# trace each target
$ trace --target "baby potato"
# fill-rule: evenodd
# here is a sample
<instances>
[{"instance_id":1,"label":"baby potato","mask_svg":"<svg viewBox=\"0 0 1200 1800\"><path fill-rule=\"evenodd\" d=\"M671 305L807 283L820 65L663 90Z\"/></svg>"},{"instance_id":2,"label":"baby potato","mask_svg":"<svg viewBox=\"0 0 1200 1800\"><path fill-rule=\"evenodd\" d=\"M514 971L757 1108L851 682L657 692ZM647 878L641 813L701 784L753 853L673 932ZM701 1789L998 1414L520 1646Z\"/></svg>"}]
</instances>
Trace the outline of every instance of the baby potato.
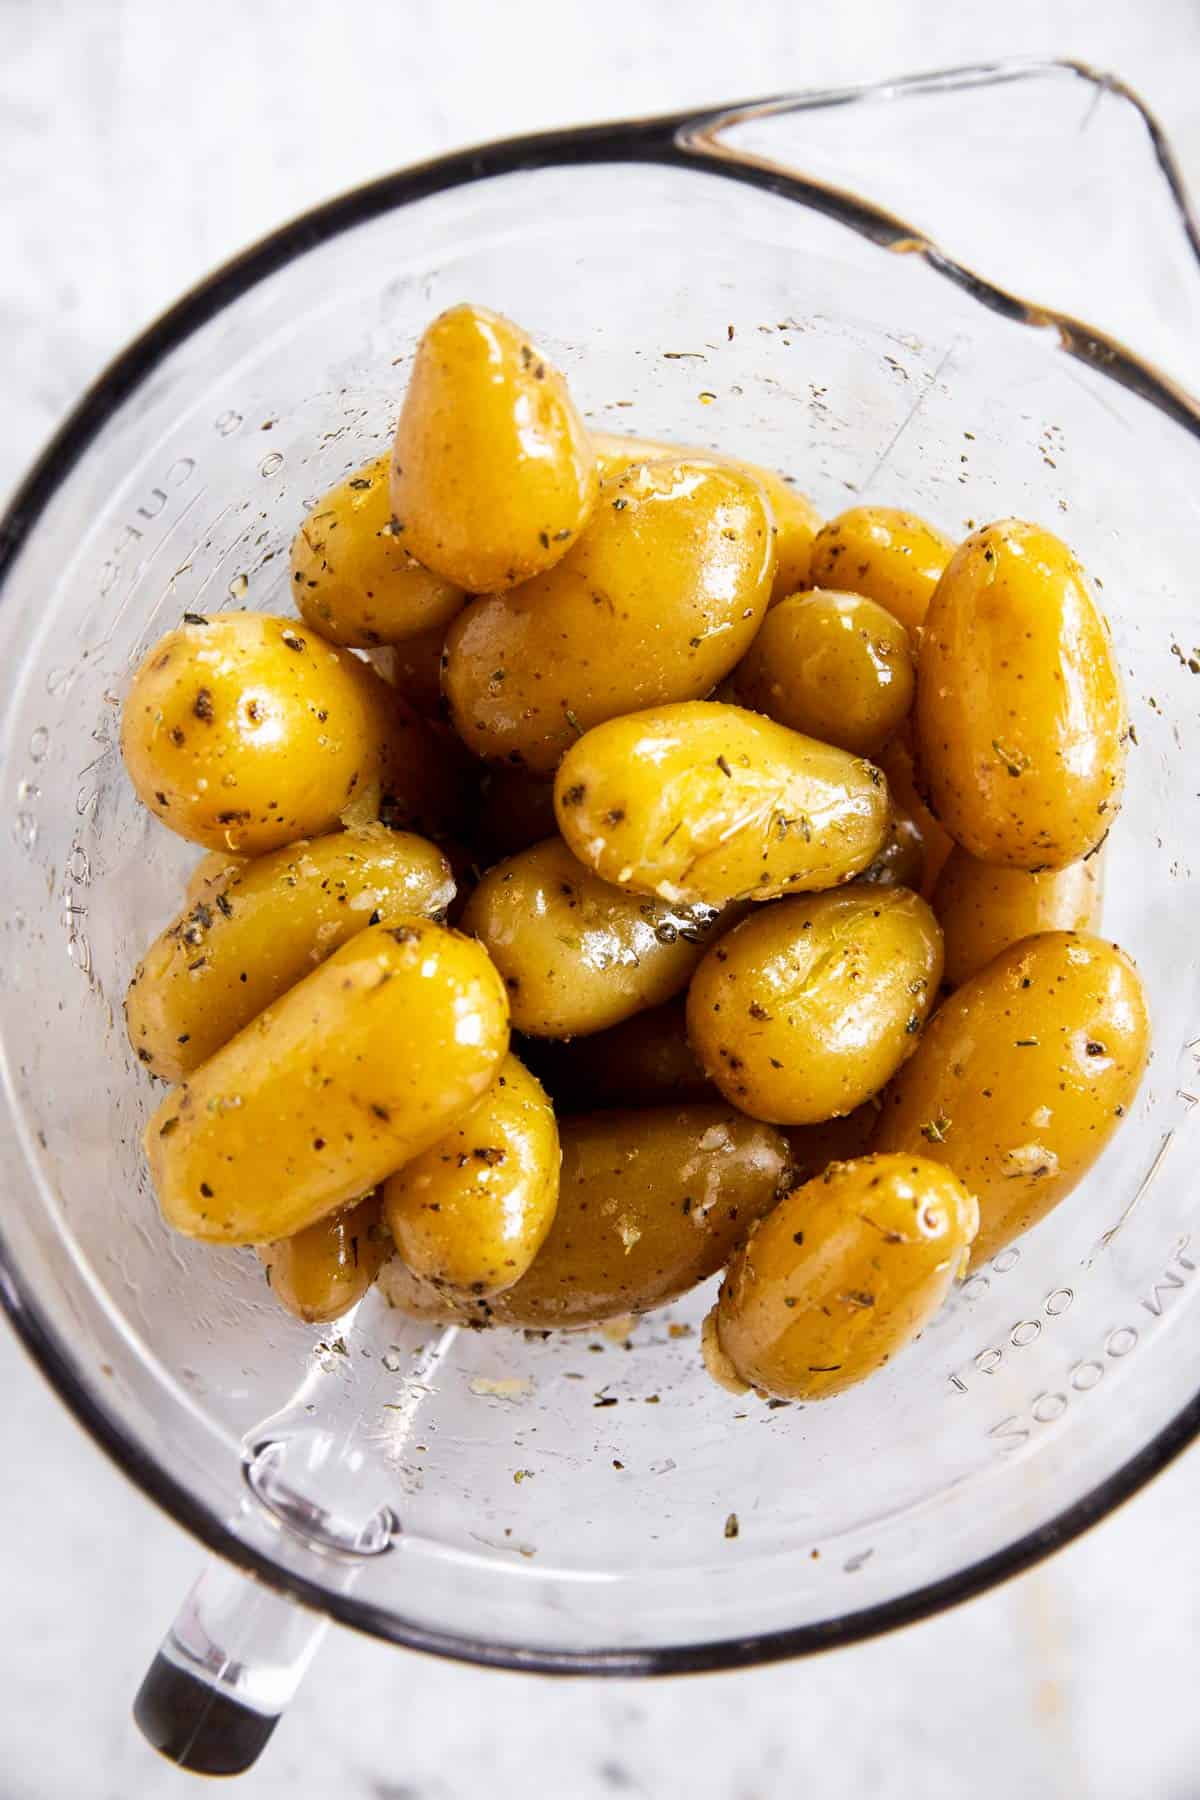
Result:
<instances>
[{"instance_id":1,"label":"baby potato","mask_svg":"<svg viewBox=\"0 0 1200 1800\"><path fill-rule=\"evenodd\" d=\"M438 625L420 632L395 644L381 646L370 653L369 661L387 683L423 718L434 720L442 717L441 669L446 627Z\"/></svg>"},{"instance_id":2,"label":"baby potato","mask_svg":"<svg viewBox=\"0 0 1200 1800\"><path fill-rule=\"evenodd\" d=\"M411 1275L397 1256L383 1269L380 1286L393 1305L422 1318L541 1328L581 1326L661 1306L710 1276L724 1264L749 1227L773 1206L788 1179L787 1147L780 1134L719 1104L597 1113L560 1122L563 1157L557 1213L547 1240L525 1277L492 1299L451 1295Z\"/></svg>"},{"instance_id":3,"label":"baby potato","mask_svg":"<svg viewBox=\"0 0 1200 1800\"><path fill-rule=\"evenodd\" d=\"M551 1228L558 1196L560 1153L554 1110L539 1082L514 1055L508 1054L491 1089L434 1144L387 1179L382 1190L385 1216L400 1257L418 1278L474 1294L492 1294L510 1287L525 1274Z\"/></svg>"},{"instance_id":4,"label":"baby potato","mask_svg":"<svg viewBox=\"0 0 1200 1800\"><path fill-rule=\"evenodd\" d=\"M921 882L907 881L906 885L918 887L924 898L930 898L941 870L954 846L953 841L928 809L917 788L910 729L907 725L880 754L877 762L886 776L893 801L893 817L905 816L914 828L920 844L923 868Z\"/></svg>"},{"instance_id":5,"label":"baby potato","mask_svg":"<svg viewBox=\"0 0 1200 1800\"><path fill-rule=\"evenodd\" d=\"M810 585L812 543L823 521L811 501L780 472L722 453L629 436L602 433L592 436L601 480L635 462L686 457L691 460L716 462L740 469L754 479L765 492L771 516L776 554L776 569L769 606Z\"/></svg>"},{"instance_id":6,"label":"baby potato","mask_svg":"<svg viewBox=\"0 0 1200 1800\"><path fill-rule=\"evenodd\" d=\"M921 893L924 879L925 858L921 832L915 821L894 805L887 839L879 853L858 879L882 886L902 886Z\"/></svg>"},{"instance_id":7,"label":"baby potato","mask_svg":"<svg viewBox=\"0 0 1200 1800\"><path fill-rule=\"evenodd\" d=\"M483 307L460 304L427 326L417 351L396 432L390 479L390 508L400 540L421 565L464 590L495 592L551 569L579 535L596 502L597 480L593 448L561 376L516 324Z\"/></svg>"},{"instance_id":8,"label":"baby potato","mask_svg":"<svg viewBox=\"0 0 1200 1800\"><path fill-rule=\"evenodd\" d=\"M909 714L914 692L913 657L908 633L895 617L875 602L857 595L817 589L793 595L772 608L732 680L741 704L799 732L863 757L875 756Z\"/></svg>"},{"instance_id":9,"label":"baby potato","mask_svg":"<svg viewBox=\"0 0 1200 1800\"><path fill-rule=\"evenodd\" d=\"M273 1294L287 1310L306 1322L325 1322L338 1318L359 1302L375 1280L384 1259L386 1247L380 1224L380 1198L374 1191L355 1204L322 1219L292 1236L256 1247Z\"/></svg>"},{"instance_id":10,"label":"baby potato","mask_svg":"<svg viewBox=\"0 0 1200 1800\"><path fill-rule=\"evenodd\" d=\"M876 1101L868 1101L848 1114L814 1124L783 1128L792 1159L794 1185L800 1185L822 1175L831 1163L848 1161L863 1154L878 1122L878 1107Z\"/></svg>"},{"instance_id":11,"label":"baby potato","mask_svg":"<svg viewBox=\"0 0 1200 1800\"><path fill-rule=\"evenodd\" d=\"M1127 733L1121 685L1106 624L1096 607L1080 564L1055 536L1035 526L1009 518L971 534L954 554L930 606L920 646L916 714L918 765L931 807L953 838L978 860L1026 869L1061 868L1089 853L1107 833L1119 810Z\"/></svg>"},{"instance_id":12,"label":"baby potato","mask_svg":"<svg viewBox=\"0 0 1200 1800\"><path fill-rule=\"evenodd\" d=\"M750 1234L728 1269L704 1333L705 1360L718 1381L787 1399L811 1401L841 1393L881 1368L923 1329L964 1269L979 1217L977 1202L950 1170L918 1155L877 1155L832 1165L823 1176L790 1193Z\"/></svg>"},{"instance_id":13,"label":"baby potato","mask_svg":"<svg viewBox=\"0 0 1200 1800\"><path fill-rule=\"evenodd\" d=\"M522 762L537 773L551 774L563 753L588 727L638 709L703 696L734 666L749 647L766 608L776 567L768 510L761 488L741 471L712 463L668 461L633 465L604 481L594 518L580 541L551 572L510 592L480 597L455 619L448 633L443 683L456 729L472 751L494 761Z\"/></svg>"},{"instance_id":14,"label":"baby potato","mask_svg":"<svg viewBox=\"0 0 1200 1800\"><path fill-rule=\"evenodd\" d=\"M1002 950L1028 936L1048 931L1089 929L1097 923L1102 895L1101 856L1060 869L1037 872L982 863L958 846L951 853L939 877L931 902L943 930L945 953L944 980L955 988L978 972Z\"/></svg>"},{"instance_id":15,"label":"baby potato","mask_svg":"<svg viewBox=\"0 0 1200 1800\"><path fill-rule=\"evenodd\" d=\"M583 1113L606 1107L630 1107L718 1100L716 1090L707 1078L687 1040L685 1004L681 998L638 1013L601 1032L567 1041L542 1040L534 1049L535 1068L560 1110Z\"/></svg>"},{"instance_id":16,"label":"baby potato","mask_svg":"<svg viewBox=\"0 0 1200 1800\"><path fill-rule=\"evenodd\" d=\"M461 928L479 938L505 982L514 1027L533 1036L568 1037L598 1032L679 992L686 984L713 935L718 915L713 908L686 909L621 892L582 867L556 837L495 865L483 877L464 910Z\"/></svg>"},{"instance_id":17,"label":"baby potato","mask_svg":"<svg viewBox=\"0 0 1200 1800\"><path fill-rule=\"evenodd\" d=\"M151 1073L174 1083L185 1077L356 932L381 918L416 914L441 920L455 895L455 884L445 855L424 839L376 825L298 843L240 864L179 914L148 950L134 973L124 1004L130 1044Z\"/></svg>"},{"instance_id":18,"label":"baby potato","mask_svg":"<svg viewBox=\"0 0 1200 1800\"><path fill-rule=\"evenodd\" d=\"M921 625L935 589L954 551L953 541L915 514L887 507L861 506L847 510L823 526L814 539L811 557L811 584L851 591L878 602L912 633Z\"/></svg>"},{"instance_id":19,"label":"baby potato","mask_svg":"<svg viewBox=\"0 0 1200 1800\"><path fill-rule=\"evenodd\" d=\"M393 524L389 482L390 455L384 453L327 492L307 515L291 545L292 597L306 622L334 644L364 647L395 643L419 633L445 628L465 601L465 591L416 563Z\"/></svg>"},{"instance_id":20,"label":"baby potato","mask_svg":"<svg viewBox=\"0 0 1200 1800\"><path fill-rule=\"evenodd\" d=\"M260 1243L294 1235L347 1204L433 1143L488 1089L508 1048L508 1020L503 985L479 944L424 919L412 917L366 927L217 1052L161 1104L145 1129L145 1148L161 1209L169 1224L193 1237L230 1243Z\"/></svg>"},{"instance_id":21,"label":"baby potato","mask_svg":"<svg viewBox=\"0 0 1200 1800\"><path fill-rule=\"evenodd\" d=\"M334 828L349 805L377 806L394 735L396 706L379 677L359 660L288 619L243 612L204 618L192 614L155 644L136 671L122 713L122 752L131 779L141 801L177 834L217 851L256 855Z\"/></svg>"},{"instance_id":22,"label":"baby potato","mask_svg":"<svg viewBox=\"0 0 1200 1800\"><path fill-rule=\"evenodd\" d=\"M484 865L526 849L557 833L552 780L531 774L523 768L497 766L486 771L481 782L478 815L474 825L473 842Z\"/></svg>"},{"instance_id":23,"label":"baby potato","mask_svg":"<svg viewBox=\"0 0 1200 1800\"><path fill-rule=\"evenodd\" d=\"M1003 951L941 1005L911 1058L886 1094L872 1146L876 1151L916 1153L950 1166L980 1201L981 1223L972 1261L981 1263L1040 1220L1065 1197L1092 1166L1135 1098L1147 1058L1150 1028L1142 983L1131 960L1113 944L1085 933L1051 932L1027 938Z\"/></svg>"},{"instance_id":24,"label":"baby potato","mask_svg":"<svg viewBox=\"0 0 1200 1800\"><path fill-rule=\"evenodd\" d=\"M248 859L219 851L209 851L202 856L191 871L184 893L185 908L190 908L200 901L206 900L244 866Z\"/></svg>"},{"instance_id":25,"label":"baby potato","mask_svg":"<svg viewBox=\"0 0 1200 1800\"><path fill-rule=\"evenodd\" d=\"M721 905L738 898L769 899L785 892L829 887L851 878L871 863L886 841L890 820L888 791L882 774L868 763L737 707L710 701L665 706L600 725L584 735L562 760L555 782L555 806L561 832L574 854L608 882L677 903Z\"/></svg>"},{"instance_id":26,"label":"baby potato","mask_svg":"<svg viewBox=\"0 0 1200 1800\"><path fill-rule=\"evenodd\" d=\"M790 899L753 913L708 952L692 980L687 1001L688 1036L704 1069L728 1100L752 1116L783 1124L813 1124L851 1111L879 1091L911 1053L938 990L942 969L941 933L928 905L908 889L855 885L843 890Z\"/></svg>"}]
</instances>

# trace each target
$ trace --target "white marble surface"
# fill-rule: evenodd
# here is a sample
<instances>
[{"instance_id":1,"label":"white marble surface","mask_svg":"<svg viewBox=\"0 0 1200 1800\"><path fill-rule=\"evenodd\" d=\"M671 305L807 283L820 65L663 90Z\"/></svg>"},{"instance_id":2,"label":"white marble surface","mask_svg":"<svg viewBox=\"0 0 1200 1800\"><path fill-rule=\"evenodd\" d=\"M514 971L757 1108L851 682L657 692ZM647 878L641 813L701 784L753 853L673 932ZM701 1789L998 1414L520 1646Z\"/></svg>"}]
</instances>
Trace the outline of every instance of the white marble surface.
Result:
<instances>
[{"instance_id":1,"label":"white marble surface","mask_svg":"<svg viewBox=\"0 0 1200 1800\"><path fill-rule=\"evenodd\" d=\"M1200 187L1200 10L1194 0L1007 0L1002 7L975 0L652 0L608 11L567 0L498 7L479 0L396 0L387 8L356 9L324 0L208 0L202 9L100 0L0 0L0 154L6 178L0 216L0 493L8 487L82 386L127 337L198 275L272 224L346 185L443 148L520 129L1014 53L1067 53L1122 72L1158 107ZM1200 1617L1200 1463L1194 1451L1119 1514L1036 1573L903 1636L778 1669L657 1684L549 1681L481 1673L405 1655L341 1632L332 1638L264 1762L243 1784L248 1797L337 1793L349 1800L507 1800L532 1793L570 1800L622 1794L713 1800L769 1800L805 1788L829 1800L1070 1796L1074 1800L1194 1800L1200 1793L1200 1716L1194 1698ZM109 1466L59 1407L8 1333L0 1328L0 1390L8 1451L0 1497L0 1800L157 1800L189 1785L140 1744L127 1703L200 1553Z\"/></svg>"}]
</instances>

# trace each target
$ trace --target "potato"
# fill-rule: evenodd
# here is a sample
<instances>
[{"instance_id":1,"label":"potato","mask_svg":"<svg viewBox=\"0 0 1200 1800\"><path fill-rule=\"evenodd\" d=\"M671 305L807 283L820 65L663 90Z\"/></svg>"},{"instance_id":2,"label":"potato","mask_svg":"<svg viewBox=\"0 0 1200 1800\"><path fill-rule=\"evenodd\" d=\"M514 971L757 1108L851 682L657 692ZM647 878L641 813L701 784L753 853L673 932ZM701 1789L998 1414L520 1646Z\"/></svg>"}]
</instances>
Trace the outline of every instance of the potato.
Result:
<instances>
[{"instance_id":1,"label":"potato","mask_svg":"<svg viewBox=\"0 0 1200 1800\"><path fill-rule=\"evenodd\" d=\"M686 910L618 891L581 866L557 837L497 864L484 875L463 913L462 928L478 937L505 981L514 1027L534 1036L567 1037L600 1031L641 1010L670 998L685 986L713 935L718 915L711 907Z\"/></svg>"},{"instance_id":2,"label":"potato","mask_svg":"<svg viewBox=\"0 0 1200 1800\"><path fill-rule=\"evenodd\" d=\"M770 899L789 890L823 888L850 879L872 861L886 841L890 820L888 791L882 774L868 763L736 707L710 702L691 702L657 708L595 727L564 757L555 781L555 806L561 832L576 856L607 881L680 904L720 905L738 898Z\"/></svg>"},{"instance_id":3,"label":"potato","mask_svg":"<svg viewBox=\"0 0 1200 1800\"><path fill-rule=\"evenodd\" d=\"M704 695L728 672L748 649L766 608L776 567L768 511L762 491L746 474L715 464L670 461L634 465L603 482L595 517L580 541L553 571L510 592L477 598L455 619L448 633L443 683L454 724L469 748L490 760L520 762L538 773L551 773L565 750L589 727L634 710Z\"/></svg>"},{"instance_id":4,"label":"potato","mask_svg":"<svg viewBox=\"0 0 1200 1800\"><path fill-rule=\"evenodd\" d=\"M293 1236L257 1246L274 1297L292 1314L308 1322L328 1322L343 1315L365 1295L377 1276L387 1249L380 1223L380 1199L374 1191L355 1204L322 1219Z\"/></svg>"},{"instance_id":5,"label":"potato","mask_svg":"<svg viewBox=\"0 0 1200 1800\"><path fill-rule=\"evenodd\" d=\"M1097 924L1102 896L1102 860L1100 855L1062 869L1036 872L978 862L964 850L956 846L944 866L930 901L943 929L945 952L944 980L955 988L978 972L1002 950L1028 936L1046 931L1088 929Z\"/></svg>"},{"instance_id":6,"label":"potato","mask_svg":"<svg viewBox=\"0 0 1200 1800\"><path fill-rule=\"evenodd\" d=\"M980 1201L981 1223L972 1262L982 1262L1041 1219L1067 1195L1094 1163L1135 1098L1148 1054L1149 1024L1142 984L1133 963L1117 947L1086 933L1052 932L1029 938L1005 950L942 1004L913 1055L886 1095L872 1146L877 1151L915 1152L950 1166Z\"/></svg>"},{"instance_id":7,"label":"potato","mask_svg":"<svg viewBox=\"0 0 1200 1800\"><path fill-rule=\"evenodd\" d=\"M583 1113L606 1107L630 1107L719 1100L717 1092L705 1074L687 1040L685 1005L680 998L638 1013L601 1032L567 1041L543 1040L530 1043L536 1071L560 1110Z\"/></svg>"},{"instance_id":8,"label":"potato","mask_svg":"<svg viewBox=\"0 0 1200 1800\"><path fill-rule=\"evenodd\" d=\"M954 553L954 542L918 516L895 508L862 505L845 511L822 527L814 540L811 557L811 584L852 591L878 602L912 633L921 625L938 581Z\"/></svg>"},{"instance_id":9,"label":"potato","mask_svg":"<svg viewBox=\"0 0 1200 1800\"><path fill-rule=\"evenodd\" d=\"M306 516L290 547L293 601L307 623L327 639L341 645L365 647L395 643L434 629L443 631L465 600L465 590L425 569L411 557L393 523L389 484L389 453L372 460L325 494Z\"/></svg>"},{"instance_id":10,"label":"potato","mask_svg":"<svg viewBox=\"0 0 1200 1800\"><path fill-rule=\"evenodd\" d=\"M528 1273L513 1287L492 1299L454 1298L411 1275L397 1256L383 1269L380 1286L394 1306L420 1317L541 1328L580 1326L661 1306L710 1276L725 1263L747 1229L773 1205L789 1179L786 1143L778 1133L718 1104L597 1113L560 1122L563 1156L558 1207L551 1232Z\"/></svg>"},{"instance_id":11,"label":"potato","mask_svg":"<svg viewBox=\"0 0 1200 1800\"><path fill-rule=\"evenodd\" d=\"M771 516L776 556L776 569L769 606L810 585L812 542L821 525L821 517L810 500L779 472L725 453L628 436L601 433L592 436L601 480L633 463L682 457L695 461L712 461L736 468L751 476L765 492Z\"/></svg>"},{"instance_id":12,"label":"potato","mask_svg":"<svg viewBox=\"0 0 1200 1800\"><path fill-rule=\"evenodd\" d=\"M1095 606L1082 569L1065 545L1039 527L1009 519L986 527L967 538L951 560L930 607L920 647L916 712L918 767L931 807L952 837L979 860L1027 869L1060 868L1086 855L1103 839L1119 811L1127 733L1121 685L1106 624Z\"/></svg>"},{"instance_id":13,"label":"potato","mask_svg":"<svg viewBox=\"0 0 1200 1800\"><path fill-rule=\"evenodd\" d=\"M705 1324L704 1347L710 1370L722 1384L750 1385L766 1395L811 1402L840 1393L877 1371L922 1330L963 1271L979 1217L976 1201L951 1171L921 1156L879 1155L833 1165L824 1176L790 1193L751 1233L726 1272L716 1307Z\"/></svg>"},{"instance_id":14,"label":"potato","mask_svg":"<svg viewBox=\"0 0 1200 1800\"><path fill-rule=\"evenodd\" d=\"M168 1223L193 1237L231 1243L259 1243L293 1235L357 1198L443 1135L491 1084L508 1047L508 1017L502 982L477 943L414 916L365 928L250 1024L163 1101L146 1128L145 1147L159 1201Z\"/></svg>"},{"instance_id":15,"label":"potato","mask_svg":"<svg viewBox=\"0 0 1200 1800\"><path fill-rule=\"evenodd\" d=\"M471 1294L492 1294L512 1286L527 1271L552 1225L559 1189L560 1148L554 1111L538 1080L510 1053L502 1064L493 1087L436 1142L386 1180L382 1191L385 1216L400 1257L415 1276Z\"/></svg>"},{"instance_id":16,"label":"potato","mask_svg":"<svg viewBox=\"0 0 1200 1800\"><path fill-rule=\"evenodd\" d=\"M477 817L474 823L473 842L483 866L528 848L557 833L552 781L516 766L488 768L481 782Z\"/></svg>"},{"instance_id":17,"label":"potato","mask_svg":"<svg viewBox=\"0 0 1200 1800\"><path fill-rule=\"evenodd\" d=\"M887 779L893 802L893 817L902 815L910 821L920 842L923 867L919 890L927 900L931 895L942 867L954 847L953 841L929 811L917 788L911 739L908 724L879 755L878 762ZM917 886L911 881L905 885Z\"/></svg>"},{"instance_id":18,"label":"potato","mask_svg":"<svg viewBox=\"0 0 1200 1800\"><path fill-rule=\"evenodd\" d=\"M382 646L370 652L369 661L385 681L423 718L437 720L442 717L441 670L445 638L445 626L435 626L393 645Z\"/></svg>"},{"instance_id":19,"label":"potato","mask_svg":"<svg viewBox=\"0 0 1200 1800\"><path fill-rule=\"evenodd\" d=\"M863 1154L878 1122L878 1103L872 1099L848 1114L815 1124L785 1127L784 1135L788 1142L796 1186L823 1174L831 1163L848 1161Z\"/></svg>"},{"instance_id":20,"label":"potato","mask_svg":"<svg viewBox=\"0 0 1200 1800\"><path fill-rule=\"evenodd\" d=\"M214 850L254 856L330 830L351 810L372 817L386 788L401 819L427 818L441 805L446 776L420 753L419 726L407 718L378 676L362 662L288 619L243 612L204 618L193 614L154 645L136 671L122 713L122 751L130 777L141 801L178 834Z\"/></svg>"},{"instance_id":21,"label":"potato","mask_svg":"<svg viewBox=\"0 0 1200 1800\"><path fill-rule=\"evenodd\" d=\"M218 851L207 851L191 870L184 892L185 907L190 908L200 901L207 899L241 869L249 859Z\"/></svg>"},{"instance_id":22,"label":"potato","mask_svg":"<svg viewBox=\"0 0 1200 1800\"><path fill-rule=\"evenodd\" d=\"M152 944L135 971L124 1003L130 1044L151 1073L171 1082L180 1081L356 932L381 918L414 914L443 919L456 891L447 858L428 841L376 825L303 842L240 864L179 915Z\"/></svg>"},{"instance_id":23,"label":"potato","mask_svg":"<svg viewBox=\"0 0 1200 1800\"><path fill-rule=\"evenodd\" d=\"M741 704L792 729L860 756L873 757L893 735L910 711L914 690L913 657L907 630L888 612L872 600L818 588L791 596L772 608L731 681Z\"/></svg>"},{"instance_id":24,"label":"potato","mask_svg":"<svg viewBox=\"0 0 1200 1800\"><path fill-rule=\"evenodd\" d=\"M882 886L903 886L920 893L923 887L925 863L924 845L921 832L914 819L894 805L888 834L881 851L858 879Z\"/></svg>"},{"instance_id":25,"label":"potato","mask_svg":"<svg viewBox=\"0 0 1200 1800\"><path fill-rule=\"evenodd\" d=\"M687 1003L688 1037L703 1067L726 1098L749 1114L775 1123L803 1125L846 1114L879 1091L911 1052L936 995L942 972L941 932L927 904L907 889L856 885L840 891L787 900L751 915L709 950L692 980Z\"/></svg>"},{"instance_id":26,"label":"potato","mask_svg":"<svg viewBox=\"0 0 1200 1800\"><path fill-rule=\"evenodd\" d=\"M592 445L560 374L514 323L486 308L460 304L429 324L418 347L396 431L389 498L398 536L417 561L446 580L472 592L495 592L541 574L559 561L585 526L596 500L597 479Z\"/></svg>"}]
</instances>

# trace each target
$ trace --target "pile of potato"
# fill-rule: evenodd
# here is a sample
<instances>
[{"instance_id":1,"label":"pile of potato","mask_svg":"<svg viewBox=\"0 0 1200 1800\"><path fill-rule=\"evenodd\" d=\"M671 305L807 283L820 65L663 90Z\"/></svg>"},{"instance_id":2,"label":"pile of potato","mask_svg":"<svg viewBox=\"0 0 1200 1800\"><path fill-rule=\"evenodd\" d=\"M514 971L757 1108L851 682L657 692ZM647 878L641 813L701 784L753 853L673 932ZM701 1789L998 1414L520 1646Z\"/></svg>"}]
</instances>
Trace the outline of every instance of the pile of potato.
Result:
<instances>
[{"instance_id":1,"label":"pile of potato","mask_svg":"<svg viewBox=\"0 0 1200 1800\"><path fill-rule=\"evenodd\" d=\"M955 545L911 513L860 506L825 524L781 475L713 452L587 432L559 373L512 322L463 305L431 323L417 352L391 452L352 474L312 509L292 545L295 617L185 614L136 670L122 715L124 760L139 797L171 830L205 847L180 913L144 955L126 997L129 1040L148 1071L173 1086L148 1123L145 1146L165 1219L194 1238L256 1246L276 1296L305 1319L337 1317L379 1277L391 1302L418 1317L524 1327L574 1326L647 1310L727 1267L704 1343L718 1380L800 1399L835 1393L883 1364L926 1323L958 1275L1035 1223L1081 1179L1136 1096L1150 1036L1142 988L1129 958L1096 935L1102 846L1120 805L1127 726L1109 634L1076 560L1047 530L1005 519Z\"/></svg>"}]
</instances>

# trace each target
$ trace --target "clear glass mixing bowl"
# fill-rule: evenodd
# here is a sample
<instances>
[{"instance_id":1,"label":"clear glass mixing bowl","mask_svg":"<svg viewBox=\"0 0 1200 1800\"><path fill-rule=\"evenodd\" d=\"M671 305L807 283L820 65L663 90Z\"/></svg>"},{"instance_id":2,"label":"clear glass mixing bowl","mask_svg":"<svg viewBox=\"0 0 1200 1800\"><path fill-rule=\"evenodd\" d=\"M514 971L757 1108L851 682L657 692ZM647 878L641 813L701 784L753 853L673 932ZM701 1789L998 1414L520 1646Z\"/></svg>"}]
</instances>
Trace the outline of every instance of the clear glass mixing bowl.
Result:
<instances>
[{"instance_id":1,"label":"clear glass mixing bowl","mask_svg":"<svg viewBox=\"0 0 1200 1800\"><path fill-rule=\"evenodd\" d=\"M0 1290L14 1323L68 1404L134 1479L218 1554L176 1621L139 1709L160 1745L190 1766L235 1769L253 1758L329 1616L410 1646L523 1669L633 1674L738 1665L855 1639L970 1594L1069 1539L1163 1465L1200 1427L1200 1243L1196 1232L1200 1018L1196 932L1200 743L1200 412L1195 401L1198 240L1168 150L1134 96L1079 67L996 68L492 146L385 179L291 224L188 295L105 373L32 472L0 531L6 855L0 990L6 1116ZM1155 1056L1135 1113L1085 1185L1047 1222L970 1278L919 1342L868 1385L824 1406L767 1406L720 1392L701 1369L695 1330L712 1296L705 1291L615 1337L430 1333L370 1297L339 1328L304 1328L271 1304L252 1255L193 1246L161 1225L138 1147L152 1093L122 1033L121 997L135 957L172 910L193 855L136 805L116 753L118 709L130 668L184 609L288 608L286 545L311 498L387 441L412 348L430 315L467 296L518 317L547 345L596 426L717 444L786 469L831 513L861 498L910 504L950 530L1012 512L1061 530L1097 577L1117 637L1137 733L1125 810L1110 843L1105 928L1138 957L1154 1008Z\"/></svg>"}]
</instances>

